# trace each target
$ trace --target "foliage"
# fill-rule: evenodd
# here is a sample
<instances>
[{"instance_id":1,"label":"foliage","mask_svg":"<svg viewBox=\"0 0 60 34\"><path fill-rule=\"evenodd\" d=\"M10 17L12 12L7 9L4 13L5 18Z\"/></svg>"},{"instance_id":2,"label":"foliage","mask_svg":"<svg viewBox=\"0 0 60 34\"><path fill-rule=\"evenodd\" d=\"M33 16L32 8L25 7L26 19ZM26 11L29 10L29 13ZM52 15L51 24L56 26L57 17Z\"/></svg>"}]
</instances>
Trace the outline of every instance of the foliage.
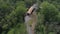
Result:
<instances>
[{"instance_id":1,"label":"foliage","mask_svg":"<svg viewBox=\"0 0 60 34\"><path fill-rule=\"evenodd\" d=\"M24 14L26 13L27 9L28 8L32 5L36 3L38 1L36 0L0 0L0 34L27 34L26 28L24 22ZM60 34L60 0L39 0L39 2L38 2L40 5L38 11L37 9L38 22L35 29L36 34Z\"/></svg>"},{"instance_id":2,"label":"foliage","mask_svg":"<svg viewBox=\"0 0 60 34\"><path fill-rule=\"evenodd\" d=\"M41 3L41 5L40 5L41 9L40 9L40 16L38 15L39 18L38 18L37 31L39 31L39 32L44 32L42 34L49 34L49 32L53 31L54 32L55 29L52 28L56 28L53 26L56 25L60 23L58 22L58 13L59 11L58 11L58 8L55 7L53 4L51 4L48 2L47 1L44 1L43 3ZM38 25L38 24L40 24ZM40 26L39 26L40 25Z\"/></svg>"}]
</instances>

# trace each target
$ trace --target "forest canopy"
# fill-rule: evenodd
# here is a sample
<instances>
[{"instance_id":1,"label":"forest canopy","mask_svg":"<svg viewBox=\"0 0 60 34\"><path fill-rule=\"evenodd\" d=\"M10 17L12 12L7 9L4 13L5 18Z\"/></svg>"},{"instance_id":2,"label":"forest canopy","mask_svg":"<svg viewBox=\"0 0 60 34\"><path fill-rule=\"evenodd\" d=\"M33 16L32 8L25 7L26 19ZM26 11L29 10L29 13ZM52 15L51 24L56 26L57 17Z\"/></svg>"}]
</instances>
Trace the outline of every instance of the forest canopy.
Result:
<instances>
[{"instance_id":1,"label":"forest canopy","mask_svg":"<svg viewBox=\"0 0 60 34\"><path fill-rule=\"evenodd\" d=\"M0 34L27 34L26 28L24 22L24 15L31 6L37 2L39 5L39 9L37 11L38 20L37 24L35 28L35 33L38 34L60 34L60 0L37 0L39 1L35 0L0 0ZM41 7L41 8L40 9L40 7Z\"/></svg>"}]
</instances>

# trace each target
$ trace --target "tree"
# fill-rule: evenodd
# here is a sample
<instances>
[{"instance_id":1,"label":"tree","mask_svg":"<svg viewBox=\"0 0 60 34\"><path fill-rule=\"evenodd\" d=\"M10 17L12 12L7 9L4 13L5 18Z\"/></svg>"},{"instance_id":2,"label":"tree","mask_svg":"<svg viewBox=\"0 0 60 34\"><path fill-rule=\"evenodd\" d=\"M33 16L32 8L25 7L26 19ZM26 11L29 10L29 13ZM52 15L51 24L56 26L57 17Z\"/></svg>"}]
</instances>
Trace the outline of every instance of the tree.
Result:
<instances>
[{"instance_id":1,"label":"tree","mask_svg":"<svg viewBox=\"0 0 60 34\"><path fill-rule=\"evenodd\" d=\"M23 16L26 11L26 8L25 5L23 1L17 2L14 10L12 10L12 12L9 13L9 14L4 17L4 19L1 20L2 27L4 31L3 32L5 31L5 34L7 34L10 31L10 29L16 27L20 26L22 22L22 23L25 22L23 21ZM20 25L17 24L20 24ZM17 25L18 25L18 26Z\"/></svg>"},{"instance_id":2,"label":"tree","mask_svg":"<svg viewBox=\"0 0 60 34\"><path fill-rule=\"evenodd\" d=\"M53 4L51 4L48 2L46 1L42 3L41 3L41 5L40 5L41 9L40 9L40 15L43 16L43 18L42 17L39 17L43 19L42 22L44 22L42 23L43 25L40 25L40 28L43 28L43 34L45 33L45 34L47 34L55 29L53 29L54 24L56 24L58 19L58 17L57 17L58 13L59 12L58 9ZM40 23L41 24L41 22ZM53 24L53 25L52 24ZM51 25L52 25L52 26Z\"/></svg>"}]
</instances>

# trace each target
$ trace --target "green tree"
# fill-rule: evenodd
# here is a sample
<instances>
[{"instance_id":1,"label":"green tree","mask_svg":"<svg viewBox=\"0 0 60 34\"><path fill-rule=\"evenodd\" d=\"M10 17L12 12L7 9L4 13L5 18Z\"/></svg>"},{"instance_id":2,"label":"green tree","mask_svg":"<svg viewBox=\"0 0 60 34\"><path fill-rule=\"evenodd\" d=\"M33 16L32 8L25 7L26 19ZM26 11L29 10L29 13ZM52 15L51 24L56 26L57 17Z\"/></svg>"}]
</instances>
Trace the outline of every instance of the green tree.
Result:
<instances>
[{"instance_id":1,"label":"green tree","mask_svg":"<svg viewBox=\"0 0 60 34\"><path fill-rule=\"evenodd\" d=\"M40 16L41 16L39 21L42 20L42 22L39 22L40 23L40 27L39 27L40 32L42 31L43 33L42 34L49 34L49 32L53 31L54 29L53 29L54 28L54 24L59 23L57 21L58 20L58 17L57 17L59 11L58 10L53 4L51 4L48 2L47 1L44 1L43 3L41 3L41 5L40 5L41 9L40 9ZM51 25L53 25L51 26ZM39 25L38 25L39 26ZM42 29L41 29L42 28ZM43 31L42 31L43 30Z\"/></svg>"},{"instance_id":2,"label":"green tree","mask_svg":"<svg viewBox=\"0 0 60 34\"><path fill-rule=\"evenodd\" d=\"M5 30L5 34L7 34L9 32L9 30L11 30L11 28L15 28L16 27L16 29L19 29L17 27L20 26L24 21L23 21L23 16L26 11L25 3L23 1L20 1L20 2L16 3L16 6L14 10L12 10L12 12L9 13L9 14L4 17L4 19L1 20L2 25L4 25L2 27ZM24 27L22 26L22 27ZM19 25L18 24L19 24ZM17 25L18 25L18 26ZM14 29L15 30L15 29ZM24 31L24 30L23 30ZM17 32L16 33L17 33Z\"/></svg>"}]
</instances>

